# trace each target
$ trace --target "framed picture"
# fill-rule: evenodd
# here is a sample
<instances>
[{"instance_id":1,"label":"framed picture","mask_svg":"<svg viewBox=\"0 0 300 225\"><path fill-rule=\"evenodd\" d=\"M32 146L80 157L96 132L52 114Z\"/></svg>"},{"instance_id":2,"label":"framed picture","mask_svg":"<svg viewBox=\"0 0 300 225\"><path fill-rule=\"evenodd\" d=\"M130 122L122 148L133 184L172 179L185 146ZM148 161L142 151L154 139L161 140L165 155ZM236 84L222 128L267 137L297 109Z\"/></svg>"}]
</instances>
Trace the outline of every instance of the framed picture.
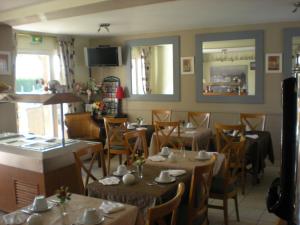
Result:
<instances>
[{"instance_id":1,"label":"framed picture","mask_svg":"<svg viewBox=\"0 0 300 225\"><path fill-rule=\"evenodd\" d=\"M7 75L11 74L11 57L10 52L4 51L0 51L0 75Z\"/></svg>"},{"instance_id":2,"label":"framed picture","mask_svg":"<svg viewBox=\"0 0 300 225\"><path fill-rule=\"evenodd\" d=\"M194 57L181 57L181 74L194 74Z\"/></svg>"},{"instance_id":3,"label":"framed picture","mask_svg":"<svg viewBox=\"0 0 300 225\"><path fill-rule=\"evenodd\" d=\"M282 71L282 54L280 53L269 53L271 54L266 54L266 73L281 73Z\"/></svg>"}]
</instances>

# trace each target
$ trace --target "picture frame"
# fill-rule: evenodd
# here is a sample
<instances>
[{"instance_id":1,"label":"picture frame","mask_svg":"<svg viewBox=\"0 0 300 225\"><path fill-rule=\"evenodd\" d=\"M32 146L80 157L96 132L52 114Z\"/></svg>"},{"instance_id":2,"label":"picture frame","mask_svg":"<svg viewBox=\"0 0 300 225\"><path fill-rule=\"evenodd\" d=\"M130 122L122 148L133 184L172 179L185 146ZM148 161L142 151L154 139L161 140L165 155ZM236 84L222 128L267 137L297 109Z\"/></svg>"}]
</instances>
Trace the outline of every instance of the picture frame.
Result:
<instances>
[{"instance_id":1,"label":"picture frame","mask_svg":"<svg viewBox=\"0 0 300 225\"><path fill-rule=\"evenodd\" d=\"M268 53L267 55L266 53L265 66L265 72L268 73L282 73L282 53Z\"/></svg>"},{"instance_id":2,"label":"picture frame","mask_svg":"<svg viewBox=\"0 0 300 225\"><path fill-rule=\"evenodd\" d=\"M0 75L10 75L11 73L11 56L10 52L6 51L0 51Z\"/></svg>"},{"instance_id":3,"label":"picture frame","mask_svg":"<svg viewBox=\"0 0 300 225\"><path fill-rule=\"evenodd\" d=\"M181 57L181 74L185 75L188 74L194 74L194 57Z\"/></svg>"}]
</instances>

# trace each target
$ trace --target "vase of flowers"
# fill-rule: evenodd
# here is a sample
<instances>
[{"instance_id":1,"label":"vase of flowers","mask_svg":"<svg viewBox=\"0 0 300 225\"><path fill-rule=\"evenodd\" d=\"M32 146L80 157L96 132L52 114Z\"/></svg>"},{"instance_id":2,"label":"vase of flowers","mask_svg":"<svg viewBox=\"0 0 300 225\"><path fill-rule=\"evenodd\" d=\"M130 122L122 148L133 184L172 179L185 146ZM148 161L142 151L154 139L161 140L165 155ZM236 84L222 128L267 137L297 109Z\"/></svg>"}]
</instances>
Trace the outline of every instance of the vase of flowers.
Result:
<instances>
[{"instance_id":1,"label":"vase of flowers","mask_svg":"<svg viewBox=\"0 0 300 225\"><path fill-rule=\"evenodd\" d=\"M105 105L103 101L96 101L92 104L92 108L94 113L95 114L99 117L101 117L101 116L105 111Z\"/></svg>"},{"instance_id":2,"label":"vase of flowers","mask_svg":"<svg viewBox=\"0 0 300 225\"><path fill-rule=\"evenodd\" d=\"M139 126L143 125L144 121L143 117L138 117L137 116L136 121L138 125Z\"/></svg>"},{"instance_id":3,"label":"vase of flowers","mask_svg":"<svg viewBox=\"0 0 300 225\"><path fill-rule=\"evenodd\" d=\"M72 193L68 192L68 187L61 186L56 192L56 196L59 200L59 204L62 217L63 216L65 216L67 214L66 209L66 202L69 200L71 200L71 194Z\"/></svg>"},{"instance_id":4,"label":"vase of flowers","mask_svg":"<svg viewBox=\"0 0 300 225\"><path fill-rule=\"evenodd\" d=\"M135 158L134 166L135 164L137 171L137 175L141 180L143 177L143 165L145 162L144 156L136 155Z\"/></svg>"}]
</instances>

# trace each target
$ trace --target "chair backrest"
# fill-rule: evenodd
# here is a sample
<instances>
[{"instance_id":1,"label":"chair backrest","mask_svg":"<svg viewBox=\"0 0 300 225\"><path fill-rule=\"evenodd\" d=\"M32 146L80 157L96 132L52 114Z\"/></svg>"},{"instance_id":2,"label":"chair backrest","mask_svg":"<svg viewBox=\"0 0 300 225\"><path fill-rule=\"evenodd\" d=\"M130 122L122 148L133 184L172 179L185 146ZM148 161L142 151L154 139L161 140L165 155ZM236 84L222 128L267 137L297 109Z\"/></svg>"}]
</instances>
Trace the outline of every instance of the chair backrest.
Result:
<instances>
[{"instance_id":1,"label":"chair backrest","mask_svg":"<svg viewBox=\"0 0 300 225\"><path fill-rule=\"evenodd\" d=\"M97 124L92 120L91 115L88 111L87 113L75 113L65 114L65 123L67 127L67 133L69 138L75 138L73 139L79 138L88 137L91 139L99 139L99 128Z\"/></svg>"},{"instance_id":2,"label":"chair backrest","mask_svg":"<svg viewBox=\"0 0 300 225\"><path fill-rule=\"evenodd\" d=\"M130 161L127 163L130 164L134 161L135 161L135 157L136 155L141 156L143 155L145 159L148 157L148 148L146 138L146 131L144 130L138 130L134 131L131 131L124 133L125 141L126 144L131 153Z\"/></svg>"},{"instance_id":3,"label":"chair backrest","mask_svg":"<svg viewBox=\"0 0 300 225\"><path fill-rule=\"evenodd\" d=\"M165 146L167 146L173 148L178 149L180 144L180 123L179 121L167 122L162 122L156 121L154 125L155 126L155 130L157 145L159 149L160 149ZM173 131L176 135L172 135Z\"/></svg>"},{"instance_id":4,"label":"chair backrest","mask_svg":"<svg viewBox=\"0 0 300 225\"><path fill-rule=\"evenodd\" d=\"M172 111L170 110L152 110L152 125L156 124L155 123L155 121L165 121L169 122L171 121Z\"/></svg>"},{"instance_id":5,"label":"chair backrest","mask_svg":"<svg viewBox=\"0 0 300 225\"><path fill-rule=\"evenodd\" d=\"M105 117L104 120L105 127L107 138L107 144L109 149L114 145L125 145L124 136L123 136L126 131L127 133L127 127L128 119L126 118L119 118Z\"/></svg>"},{"instance_id":6,"label":"chair backrest","mask_svg":"<svg viewBox=\"0 0 300 225\"><path fill-rule=\"evenodd\" d=\"M228 154L231 149L233 145L233 142L237 141L238 138L244 136L245 130L245 126L243 125L232 125L220 124L216 123L215 126L216 135L216 139L217 151L220 153Z\"/></svg>"},{"instance_id":7,"label":"chair backrest","mask_svg":"<svg viewBox=\"0 0 300 225\"><path fill-rule=\"evenodd\" d=\"M197 166L194 168L191 183L189 194L188 211L188 220L191 220L186 224L193 224L193 220L202 216L207 216L207 207L210 190L211 185L213 176L213 169L216 158L216 156L213 156L214 158L215 159L210 161L212 162L203 166Z\"/></svg>"},{"instance_id":8,"label":"chair backrest","mask_svg":"<svg viewBox=\"0 0 300 225\"><path fill-rule=\"evenodd\" d=\"M82 194L87 194L87 190L86 187L89 182L90 178L94 180L94 181L98 180L96 176L92 174L92 169L97 156L101 157L102 161L101 164L104 169L103 170L103 176L106 176L106 169L104 157L103 152L103 147L102 143L94 143L96 144L91 144L91 145L78 150L79 151L73 152L73 153L75 160L76 163L78 176L81 180L80 185L82 187L80 187ZM89 165L85 165L83 162L83 158L87 158L87 156L90 156L91 158ZM82 169L86 173L86 177L83 185L82 178Z\"/></svg>"},{"instance_id":9,"label":"chair backrest","mask_svg":"<svg viewBox=\"0 0 300 225\"><path fill-rule=\"evenodd\" d=\"M259 131L257 130L263 131L265 130L266 116L265 114L261 113L241 113L240 116L240 120L241 124L245 125L246 126L246 130L255 131Z\"/></svg>"},{"instance_id":10,"label":"chair backrest","mask_svg":"<svg viewBox=\"0 0 300 225\"><path fill-rule=\"evenodd\" d=\"M208 128L210 123L210 113L208 112L188 112L188 122L190 122L194 124L197 128L200 127Z\"/></svg>"},{"instance_id":11,"label":"chair backrest","mask_svg":"<svg viewBox=\"0 0 300 225\"><path fill-rule=\"evenodd\" d=\"M148 209L147 214L146 221L146 225L154 225L156 224L161 225L165 225L165 217L171 214L172 216L170 225L176 225L177 215L177 209L181 201L182 196L185 188L184 183L180 183L179 182L176 196L167 202L157 206Z\"/></svg>"}]
</instances>

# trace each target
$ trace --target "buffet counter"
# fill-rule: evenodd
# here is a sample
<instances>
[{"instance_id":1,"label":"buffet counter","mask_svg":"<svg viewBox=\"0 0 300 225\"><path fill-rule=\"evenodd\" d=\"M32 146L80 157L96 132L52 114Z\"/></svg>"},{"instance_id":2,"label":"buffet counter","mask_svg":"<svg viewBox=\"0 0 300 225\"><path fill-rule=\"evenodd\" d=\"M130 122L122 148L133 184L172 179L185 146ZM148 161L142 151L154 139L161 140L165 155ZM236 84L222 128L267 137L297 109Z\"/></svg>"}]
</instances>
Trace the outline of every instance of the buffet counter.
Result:
<instances>
[{"instance_id":1,"label":"buffet counter","mask_svg":"<svg viewBox=\"0 0 300 225\"><path fill-rule=\"evenodd\" d=\"M8 212L15 210L31 203L35 196L42 194L46 196L53 195L56 189L62 186L68 186L71 192L76 193L80 193L80 187L79 182L81 182L77 172L74 158L72 152L90 145L94 143L75 140L66 140L64 148L60 139L35 136L25 136L13 133L2 133L0 136L0 210Z\"/></svg>"}]
</instances>

